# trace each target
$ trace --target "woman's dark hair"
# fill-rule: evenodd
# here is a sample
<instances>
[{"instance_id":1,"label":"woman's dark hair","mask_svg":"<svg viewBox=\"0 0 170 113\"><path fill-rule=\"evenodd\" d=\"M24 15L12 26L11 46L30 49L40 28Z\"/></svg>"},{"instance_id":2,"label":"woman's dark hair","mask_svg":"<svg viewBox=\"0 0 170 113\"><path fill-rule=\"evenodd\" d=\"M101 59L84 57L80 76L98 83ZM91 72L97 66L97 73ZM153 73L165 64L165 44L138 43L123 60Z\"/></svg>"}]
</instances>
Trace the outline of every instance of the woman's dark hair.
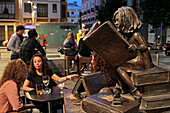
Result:
<instances>
[{"instance_id":1,"label":"woman's dark hair","mask_svg":"<svg viewBox=\"0 0 170 113\"><path fill-rule=\"evenodd\" d=\"M29 72L31 72L34 76L36 71L36 70L34 66L33 59L36 57L40 57L42 61L42 71L44 75L48 75L49 71L49 66L46 61L46 59L44 59L44 57L40 54L37 54L33 55L33 56L31 60L29 68Z\"/></svg>"},{"instance_id":2,"label":"woman's dark hair","mask_svg":"<svg viewBox=\"0 0 170 113\"><path fill-rule=\"evenodd\" d=\"M119 83L118 78L116 74L117 74L116 70L112 65L107 62L100 56L95 52L93 50L93 53L95 65L94 67L95 67L93 70L93 72L98 72L99 71L103 72L105 77L107 81L109 86L113 86L117 83Z\"/></svg>"},{"instance_id":3,"label":"woman's dark hair","mask_svg":"<svg viewBox=\"0 0 170 113\"><path fill-rule=\"evenodd\" d=\"M0 87L8 80L12 80L17 84L18 88L21 87L21 86L23 83L26 77L27 73L27 68L25 63L19 58L20 59L10 61L5 68L5 69L1 78L0 83Z\"/></svg>"},{"instance_id":4,"label":"woman's dark hair","mask_svg":"<svg viewBox=\"0 0 170 113\"><path fill-rule=\"evenodd\" d=\"M37 38L38 35L35 29L30 29L28 32L28 38L34 38L35 35Z\"/></svg>"}]
</instances>

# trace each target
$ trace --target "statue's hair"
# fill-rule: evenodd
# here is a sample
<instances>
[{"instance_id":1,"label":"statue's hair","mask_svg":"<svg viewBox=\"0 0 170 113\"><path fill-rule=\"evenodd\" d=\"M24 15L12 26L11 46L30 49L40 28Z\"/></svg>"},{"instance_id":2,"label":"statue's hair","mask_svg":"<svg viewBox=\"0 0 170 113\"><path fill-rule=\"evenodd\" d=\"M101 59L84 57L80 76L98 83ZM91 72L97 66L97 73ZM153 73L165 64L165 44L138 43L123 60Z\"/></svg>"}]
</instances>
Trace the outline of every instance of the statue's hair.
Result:
<instances>
[{"instance_id":1,"label":"statue's hair","mask_svg":"<svg viewBox=\"0 0 170 113\"><path fill-rule=\"evenodd\" d=\"M119 31L121 33L131 33L135 31L136 30L140 29L142 25L142 23L137 16L137 15L133 8L125 6L124 6L120 8L118 8L118 9L114 14L113 18L112 19L114 24L115 22L118 21L119 23L120 24L119 27L115 26L117 27L117 31ZM116 16L118 15L118 20L117 20L116 20Z\"/></svg>"},{"instance_id":2,"label":"statue's hair","mask_svg":"<svg viewBox=\"0 0 170 113\"><path fill-rule=\"evenodd\" d=\"M20 59L10 61L5 68L5 69L1 78L0 83L0 87L8 80L12 80L16 83L18 87L22 87L21 86L26 77L27 72L27 68L25 63L19 58Z\"/></svg>"}]
</instances>

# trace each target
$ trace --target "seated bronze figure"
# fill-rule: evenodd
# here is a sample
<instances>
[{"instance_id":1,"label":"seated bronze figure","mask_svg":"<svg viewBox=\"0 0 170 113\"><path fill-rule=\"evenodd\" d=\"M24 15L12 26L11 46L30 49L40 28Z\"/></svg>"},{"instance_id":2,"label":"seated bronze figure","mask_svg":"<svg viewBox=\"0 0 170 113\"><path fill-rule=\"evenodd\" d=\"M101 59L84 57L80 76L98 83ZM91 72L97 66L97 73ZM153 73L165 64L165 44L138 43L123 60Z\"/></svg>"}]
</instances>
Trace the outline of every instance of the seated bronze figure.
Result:
<instances>
[{"instance_id":1,"label":"seated bronze figure","mask_svg":"<svg viewBox=\"0 0 170 113\"><path fill-rule=\"evenodd\" d=\"M142 25L142 23L138 18L135 12L131 7L126 7L124 6L120 8L114 13L113 20L113 22L116 28L126 40L130 43L129 50L135 51L137 53L137 57L131 60L126 62L118 67L117 70L117 71L120 76L126 83L131 89L135 97L136 96L141 97L142 95L137 89L132 82L127 72L131 72L134 69L149 69L154 67L154 65L152 62L151 56L149 52L148 48L143 36L142 35L139 31Z\"/></svg>"}]
</instances>

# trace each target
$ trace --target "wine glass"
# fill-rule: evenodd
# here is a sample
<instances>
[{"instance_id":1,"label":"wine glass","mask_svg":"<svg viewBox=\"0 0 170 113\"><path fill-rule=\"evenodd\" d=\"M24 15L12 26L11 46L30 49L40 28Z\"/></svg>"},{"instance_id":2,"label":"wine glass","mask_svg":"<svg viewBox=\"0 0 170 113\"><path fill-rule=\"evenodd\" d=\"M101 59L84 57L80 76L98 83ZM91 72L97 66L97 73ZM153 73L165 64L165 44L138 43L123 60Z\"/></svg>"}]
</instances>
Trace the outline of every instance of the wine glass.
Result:
<instances>
[{"instance_id":1,"label":"wine glass","mask_svg":"<svg viewBox=\"0 0 170 113\"><path fill-rule=\"evenodd\" d=\"M61 89L60 94L63 94L64 93L63 90L65 83L63 82L59 82L58 85L59 88Z\"/></svg>"},{"instance_id":2,"label":"wine glass","mask_svg":"<svg viewBox=\"0 0 170 113\"><path fill-rule=\"evenodd\" d=\"M51 91L50 87L49 89L48 86L50 81L50 77L48 76L42 76L43 83L45 86L44 90L44 94L49 94Z\"/></svg>"}]
</instances>

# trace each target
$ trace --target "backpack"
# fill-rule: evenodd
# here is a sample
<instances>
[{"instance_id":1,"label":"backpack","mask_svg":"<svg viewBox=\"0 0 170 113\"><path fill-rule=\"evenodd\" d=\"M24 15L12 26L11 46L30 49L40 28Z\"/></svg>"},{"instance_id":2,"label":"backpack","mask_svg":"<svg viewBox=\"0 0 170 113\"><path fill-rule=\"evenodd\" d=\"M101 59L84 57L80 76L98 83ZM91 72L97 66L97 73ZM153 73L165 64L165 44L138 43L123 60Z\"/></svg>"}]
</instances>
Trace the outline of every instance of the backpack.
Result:
<instances>
[{"instance_id":1,"label":"backpack","mask_svg":"<svg viewBox=\"0 0 170 113\"><path fill-rule=\"evenodd\" d=\"M11 51L12 50L7 47L7 46L11 37L14 33L15 32L11 33L11 34L8 39L7 44L6 42L7 51Z\"/></svg>"}]
</instances>

